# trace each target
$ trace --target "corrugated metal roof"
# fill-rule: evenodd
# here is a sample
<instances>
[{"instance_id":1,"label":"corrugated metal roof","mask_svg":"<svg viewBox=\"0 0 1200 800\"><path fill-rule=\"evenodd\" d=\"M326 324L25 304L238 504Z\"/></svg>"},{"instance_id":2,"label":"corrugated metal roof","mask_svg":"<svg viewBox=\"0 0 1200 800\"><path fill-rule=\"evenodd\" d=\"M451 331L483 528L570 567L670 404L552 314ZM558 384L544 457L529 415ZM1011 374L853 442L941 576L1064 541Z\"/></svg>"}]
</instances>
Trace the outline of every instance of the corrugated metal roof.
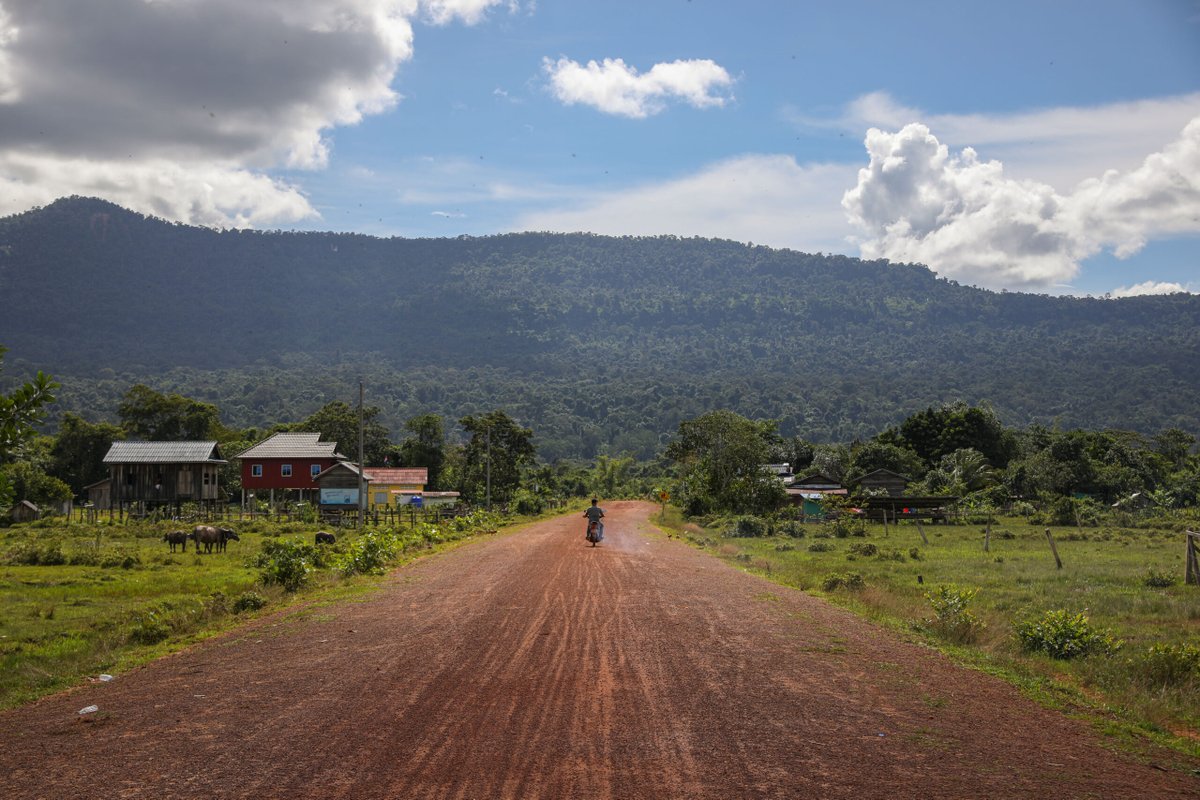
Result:
<instances>
[{"instance_id":1,"label":"corrugated metal roof","mask_svg":"<svg viewBox=\"0 0 1200 800\"><path fill-rule=\"evenodd\" d=\"M423 485L428 482L428 469L424 467L414 468L401 468L369 467L368 469L375 482L383 484L418 484Z\"/></svg>"},{"instance_id":2,"label":"corrugated metal roof","mask_svg":"<svg viewBox=\"0 0 1200 800\"><path fill-rule=\"evenodd\" d=\"M325 476L335 470L346 470L355 475L361 474L364 480L368 483L374 482L373 473L362 471L356 463L348 461L341 461L313 476L313 480L318 481Z\"/></svg>"},{"instance_id":3,"label":"corrugated metal roof","mask_svg":"<svg viewBox=\"0 0 1200 800\"><path fill-rule=\"evenodd\" d=\"M302 432L290 432L286 433L278 433L240 453L236 458L243 460L259 458L343 458L336 452L337 442L319 442L320 433Z\"/></svg>"},{"instance_id":4,"label":"corrugated metal roof","mask_svg":"<svg viewBox=\"0 0 1200 800\"><path fill-rule=\"evenodd\" d=\"M170 442L118 441L113 443L108 453L103 460L104 464L127 463L227 463L222 459L216 441L192 442Z\"/></svg>"}]
</instances>

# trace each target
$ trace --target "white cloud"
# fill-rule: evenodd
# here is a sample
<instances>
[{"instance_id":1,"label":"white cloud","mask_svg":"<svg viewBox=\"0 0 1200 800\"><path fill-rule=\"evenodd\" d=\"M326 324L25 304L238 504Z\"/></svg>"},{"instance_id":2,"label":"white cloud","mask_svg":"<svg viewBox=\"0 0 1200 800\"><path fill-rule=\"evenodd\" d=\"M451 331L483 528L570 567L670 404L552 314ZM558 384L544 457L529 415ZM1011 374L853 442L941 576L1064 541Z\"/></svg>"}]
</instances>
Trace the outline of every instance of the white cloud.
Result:
<instances>
[{"instance_id":1,"label":"white cloud","mask_svg":"<svg viewBox=\"0 0 1200 800\"><path fill-rule=\"evenodd\" d=\"M5 124L0 125L0 214L22 210L30 197L96 194L149 213L202 224L240 224L298 220L316 213L296 187L269 178L262 171L274 167L323 169L331 158L327 132L392 108L400 99L390 86L398 66L413 56L413 20L424 10L435 22L479 20L498 0L330 0L88 0L0 0L0 96Z\"/></svg>"},{"instance_id":2,"label":"white cloud","mask_svg":"<svg viewBox=\"0 0 1200 800\"><path fill-rule=\"evenodd\" d=\"M722 107L730 99L719 92L732 86L733 80L725 69L709 59L685 60L656 64L647 73L640 73L621 59L605 59L600 64L593 60L584 65L562 56L556 61L545 58L542 67L549 77L551 90L557 99L568 105L579 104L591 106L605 113L633 118L644 118L661 112L669 99L676 98L696 108Z\"/></svg>"},{"instance_id":3,"label":"white cloud","mask_svg":"<svg viewBox=\"0 0 1200 800\"><path fill-rule=\"evenodd\" d=\"M520 4L514 0L421 0L421 6L427 18L435 24L444 25L458 19L469 25L476 24L484 19L488 11L497 6L506 6L512 14L520 10Z\"/></svg>"},{"instance_id":4,"label":"white cloud","mask_svg":"<svg viewBox=\"0 0 1200 800\"><path fill-rule=\"evenodd\" d=\"M884 91L859 96L834 118L818 118L788 109L784 113L791 122L802 129L835 129L858 134L871 127L896 131L910 123L921 122L936 133L940 142L954 148L970 146L987 159L1002 161L1007 176L1050 184L1057 192L1071 191L1077 184L1111 169L1130 170L1137 168L1148 153L1157 152L1177 138L1180 130L1200 114L1200 93L1148 99L1086 107L1057 107L1003 114L956 114L934 113L901 104Z\"/></svg>"},{"instance_id":5,"label":"white cloud","mask_svg":"<svg viewBox=\"0 0 1200 800\"><path fill-rule=\"evenodd\" d=\"M969 146L955 156L921 123L906 124L897 134L871 128L865 142L871 160L867 167L860 170L857 185L843 196L843 205L852 222L866 234L860 245L863 256L925 263L946 277L984 286L1037 289L1067 282L1078 273L1079 261L1108 247L1124 258L1139 250L1149 238L1200 230L1200 120L1191 120L1177 140L1130 172L1109 171L1079 185L1073 193L1061 194L1045 183L1009 178L999 160L983 161Z\"/></svg>"},{"instance_id":6,"label":"white cloud","mask_svg":"<svg viewBox=\"0 0 1200 800\"><path fill-rule=\"evenodd\" d=\"M575 209L529 213L519 220L518 227L525 230L582 231L615 235L672 235L716 237L809 251L842 251L850 228L837 207L837 199L854 176L854 167L839 165L801 165L788 155L746 155L710 166L699 173L668 182L580 198Z\"/></svg>"},{"instance_id":7,"label":"white cloud","mask_svg":"<svg viewBox=\"0 0 1200 800\"><path fill-rule=\"evenodd\" d=\"M1182 293L1188 293L1188 289L1179 283L1169 282L1158 282L1151 280L1127 287L1121 287L1111 291L1111 296L1115 298Z\"/></svg>"}]
</instances>

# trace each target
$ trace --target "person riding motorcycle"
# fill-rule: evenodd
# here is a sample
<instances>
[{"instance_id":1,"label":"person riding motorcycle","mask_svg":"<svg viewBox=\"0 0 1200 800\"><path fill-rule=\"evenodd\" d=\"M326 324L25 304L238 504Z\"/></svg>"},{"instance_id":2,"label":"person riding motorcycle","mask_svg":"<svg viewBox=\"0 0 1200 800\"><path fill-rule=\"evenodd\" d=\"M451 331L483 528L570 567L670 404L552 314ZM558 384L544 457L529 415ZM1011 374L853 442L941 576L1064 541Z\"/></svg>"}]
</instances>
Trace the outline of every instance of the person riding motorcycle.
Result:
<instances>
[{"instance_id":1,"label":"person riding motorcycle","mask_svg":"<svg viewBox=\"0 0 1200 800\"><path fill-rule=\"evenodd\" d=\"M586 537L595 546L596 543L603 539L604 526L602 520L605 515L604 510L598 506L598 499L592 498L590 507L584 512L584 516L588 519L588 523Z\"/></svg>"}]
</instances>

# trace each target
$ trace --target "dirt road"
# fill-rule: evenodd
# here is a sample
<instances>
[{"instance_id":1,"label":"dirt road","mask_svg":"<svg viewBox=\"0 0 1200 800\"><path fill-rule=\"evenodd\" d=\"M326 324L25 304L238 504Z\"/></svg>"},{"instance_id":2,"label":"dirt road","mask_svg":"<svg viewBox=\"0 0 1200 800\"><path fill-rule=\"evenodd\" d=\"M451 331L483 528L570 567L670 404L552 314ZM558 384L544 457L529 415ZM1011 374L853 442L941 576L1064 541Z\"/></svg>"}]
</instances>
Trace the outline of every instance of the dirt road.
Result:
<instances>
[{"instance_id":1,"label":"dirt road","mask_svg":"<svg viewBox=\"0 0 1200 800\"><path fill-rule=\"evenodd\" d=\"M559 518L423 560L393 573L381 592L362 602L313 609L302 619L277 616L122 676L0 715L0 798L20 798L683 798L1198 797L1200 779L1122 760L1103 748L1087 727L1037 707L997 680L953 666L937 654L906 643L816 599L769 584L655 532L647 520L656 508L639 502L610 505L607 540L598 548L585 547L582 518ZM75 712L92 703L102 708L99 720L83 723Z\"/></svg>"}]
</instances>

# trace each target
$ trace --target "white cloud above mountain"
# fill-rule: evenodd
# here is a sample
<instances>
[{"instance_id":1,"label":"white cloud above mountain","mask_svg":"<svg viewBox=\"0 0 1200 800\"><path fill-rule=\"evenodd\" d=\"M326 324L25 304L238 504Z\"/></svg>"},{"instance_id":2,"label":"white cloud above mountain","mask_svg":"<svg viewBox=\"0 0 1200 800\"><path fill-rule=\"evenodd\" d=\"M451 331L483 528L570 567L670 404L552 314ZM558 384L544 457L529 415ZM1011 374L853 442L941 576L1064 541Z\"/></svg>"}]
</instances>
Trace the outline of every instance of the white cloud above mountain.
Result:
<instances>
[{"instance_id":1,"label":"white cloud above mountain","mask_svg":"<svg viewBox=\"0 0 1200 800\"><path fill-rule=\"evenodd\" d=\"M842 203L852 223L864 234L858 244L865 257L924 263L946 277L986 287L1041 289L1070 282L1078 273L1080 261L1109 248L1121 259L1138 252L1149 239L1200 231L1200 119L1192 119L1174 141L1130 171L1109 170L1077 185L1071 192L1060 193L1047 183L1010 178L999 160L982 160L970 146L954 154L922 123L909 123L893 134L873 127L865 138L870 164L859 171L857 185L845 193Z\"/></svg>"},{"instance_id":2,"label":"white cloud above mountain","mask_svg":"<svg viewBox=\"0 0 1200 800\"><path fill-rule=\"evenodd\" d=\"M197 0L0 0L0 186L0 213L10 213L64 194L99 195L144 212L210 225L299 220L317 214L298 187L266 176L268 168L323 169L330 159L329 131L395 107L400 98L391 85L398 66L413 56L413 19L420 17L436 23L480 21L491 7L512 5L496 0Z\"/></svg>"},{"instance_id":3,"label":"white cloud above mountain","mask_svg":"<svg viewBox=\"0 0 1200 800\"><path fill-rule=\"evenodd\" d=\"M542 68L548 77L551 91L558 100L569 105L579 104L589 106L607 114L639 119L654 115L664 110L669 101L676 100L696 108L710 108L724 106L732 98L727 93L734 81L725 69L710 59L679 60L656 64L643 74L619 58L606 58L602 62L590 61L585 65L565 57L556 60L544 59Z\"/></svg>"}]
</instances>

